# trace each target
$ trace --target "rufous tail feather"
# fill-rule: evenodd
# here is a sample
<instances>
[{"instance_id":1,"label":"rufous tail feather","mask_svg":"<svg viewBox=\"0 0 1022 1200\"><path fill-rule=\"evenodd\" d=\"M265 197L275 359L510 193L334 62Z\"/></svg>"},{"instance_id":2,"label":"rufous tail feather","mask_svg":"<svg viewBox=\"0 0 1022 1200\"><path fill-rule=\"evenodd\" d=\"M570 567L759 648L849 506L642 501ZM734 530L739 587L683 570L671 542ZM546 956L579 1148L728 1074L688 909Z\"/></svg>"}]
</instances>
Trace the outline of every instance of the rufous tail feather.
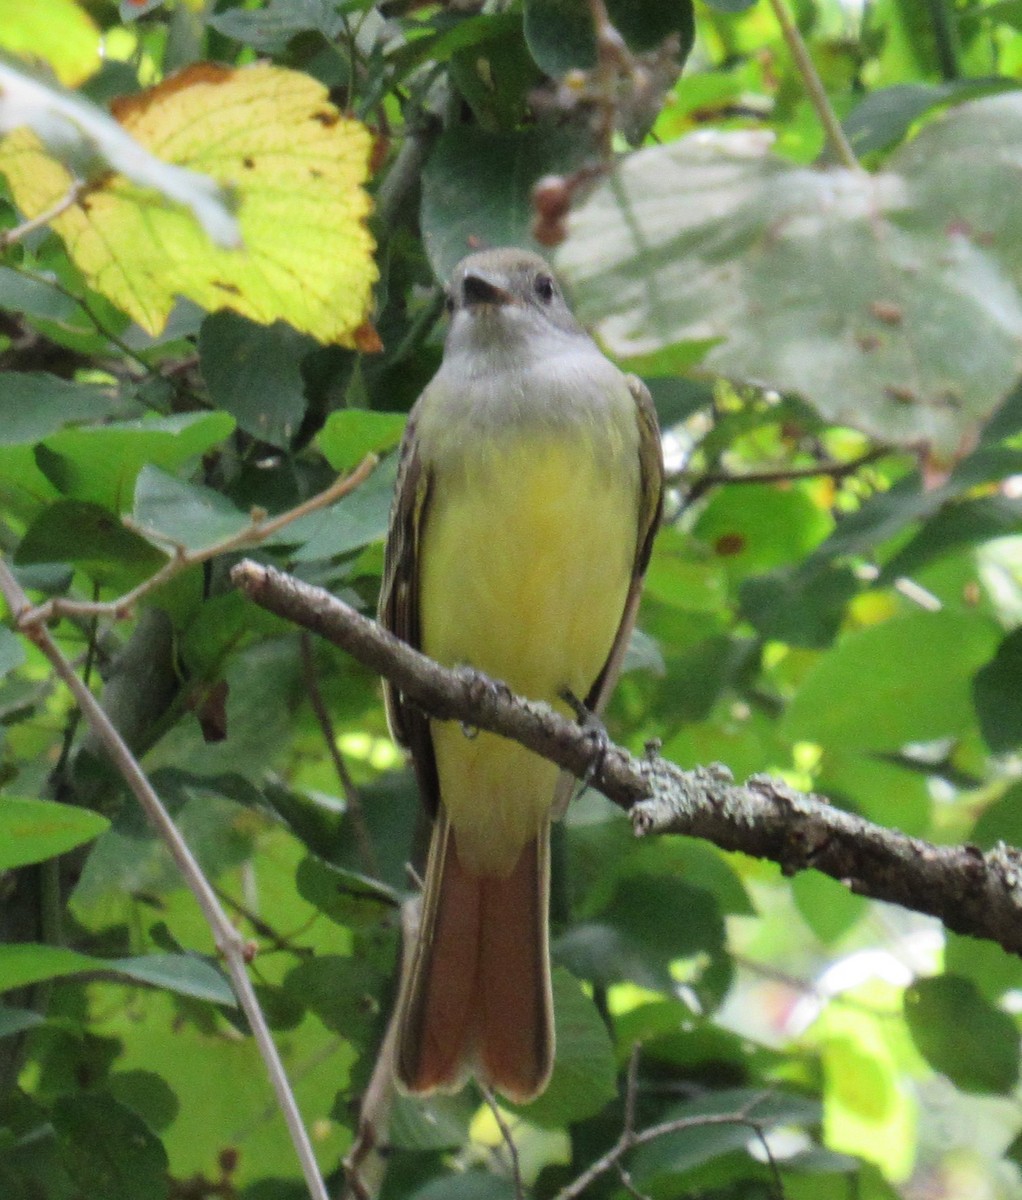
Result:
<instances>
[{"instance_id":1,"label":"rufous tail feather","mask_svg":"<svg viewBox=\"0 0 1022 1200\"><path fill-rule=\"evenodd\" d=\"M471 1072L491 1088L519 1104L531 1100L545 1088L552 1068L554 1043L548 946L549 824L524 847L512 872L506 877L476 875L465 867L458 856L456 838L441 804L433 832L422 904L422 919L415 953L398 1004L397 1077L402 1088L413 1093L457 1090Z\"/></svg>"}]
</instances>

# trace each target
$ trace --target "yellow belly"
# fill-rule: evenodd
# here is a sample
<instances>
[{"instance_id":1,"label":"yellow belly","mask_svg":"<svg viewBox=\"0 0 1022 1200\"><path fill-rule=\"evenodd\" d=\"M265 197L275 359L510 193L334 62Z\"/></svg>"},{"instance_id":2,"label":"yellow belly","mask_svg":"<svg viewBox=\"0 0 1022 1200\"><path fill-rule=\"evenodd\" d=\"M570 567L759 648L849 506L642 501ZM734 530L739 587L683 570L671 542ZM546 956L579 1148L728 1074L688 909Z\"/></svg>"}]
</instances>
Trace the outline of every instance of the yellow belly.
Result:
<instances>
[{"instance_id":1,"label":"yellow belly","mask_svg":"<svg viewBox=\"0 0 1022 1200\"><path fill-rule=\"evenodd\" d=\"M567 444L530 441L505 442L434 482L421 548L420 608L423 650L445 665L468 664L508 683L515 691L569 711L560 696L565 689L584 699L607 658L621 619L629 585L637 535L638 461L599 454L581 437ZM470 738L457 723L433 722L432 729L442 800L447 809L464 864L483 874L506 874L549 814L559 768L511 742L483 732Z\"/></svg>"}]
</instances>

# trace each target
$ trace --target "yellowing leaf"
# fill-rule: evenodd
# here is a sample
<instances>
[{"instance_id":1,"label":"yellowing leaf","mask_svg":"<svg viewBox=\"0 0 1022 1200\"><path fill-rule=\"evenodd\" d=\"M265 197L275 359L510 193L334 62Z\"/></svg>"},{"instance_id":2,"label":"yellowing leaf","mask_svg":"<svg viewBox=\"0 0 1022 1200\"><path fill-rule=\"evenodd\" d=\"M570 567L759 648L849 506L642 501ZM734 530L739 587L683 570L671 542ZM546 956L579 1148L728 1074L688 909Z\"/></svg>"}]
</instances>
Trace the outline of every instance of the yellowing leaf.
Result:
<instances>
[{"instance_id":1,"label":"yellowing leaf","mask_svg":"<svg viewBox=\"0 0 1022 1200\"><path fill-rule=\"evenodd\" d=\"M68 209L87 181L94 185L111 173L122 175L139 187L154 190L164 199L188 207L209 236L220 246L235 248L242 242L231 194L208 175L166 162L150 153L116 121L83 96L46 84L0 61L0 133L29 129L56 163L42 164L42 174L22 181L42 187L70 184L71 176L59 170L55 177L46 173L59 162L75 174L76 196L62 195L54 207L46 211L47 222ZM16 155L20 148L16 139L12 146ZM38 148L29 138L28 150ZM11 146L0 143L0 151Z\"/></svg>"},{"instance_id":2,"label":"yellowing leaf","mask_svg":"<svg viewBox=\"0 0 1022 1200\"><path fill-rule=\"evenodd\" d=\"M364 188L372 139L363 125L340 114L328 101L323 86L304 74L261 64L240 70L198 63L144 93L116 102L113 114L141 145L167 162L206 174L235 192L243 241L241 251L215 248L187 211L169 206L163 197L116 174L100 179L79 202L51 222L89 283L154 335L162 330L177 295L186 296L207 310L230 308L264 324L281 319L323 341L352 346L367 317L375 270L372 239L365 225L370 203ZM46 155L31 132L17 131L0 144L0 162L19 208L31 217L45 211L67 193L72 181L65 168Z\"/></svg>"},{"instance_id":3,"label":"yellowing leaf","mask_svg":"<svg viewBox=\"0 0 1022 1200\"><path fill-rule=\"evenodd\" d=\"M21 0L0 0L0 47L30 61L43 60L52 68L60 82L70 87L76 86L90 76L100 65L100 33L92 19L74 0L35 0L31 3Z\"/></svg>"}]
</instances>

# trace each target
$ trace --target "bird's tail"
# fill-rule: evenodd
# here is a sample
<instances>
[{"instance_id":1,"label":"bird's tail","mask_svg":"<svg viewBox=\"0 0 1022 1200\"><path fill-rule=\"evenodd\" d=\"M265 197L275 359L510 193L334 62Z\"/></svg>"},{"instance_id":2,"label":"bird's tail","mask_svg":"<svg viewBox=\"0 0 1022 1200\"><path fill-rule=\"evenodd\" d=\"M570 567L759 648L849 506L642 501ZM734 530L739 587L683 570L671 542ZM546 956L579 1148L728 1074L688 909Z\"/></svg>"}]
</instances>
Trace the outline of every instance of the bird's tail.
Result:
<instances>
[{"instance_id":1,"label":"bird's tail","mask_svg":"<svg viewBox=\"0 0 1022 1200\"><path fill-rule=\"evenodd\" d=\"M397 1077L402 1088L412 1093L458 1090L470 1073L514 1102L524 1103L536 1097L547 1086L553 1062L554 1042L548 942L549 859L549 822L523 849L513 870L506 877L478 875L465 868L458 855L456 837L441 803L432 836L422 906L422 917L413 958L402 982L398 1006Z\"/></svg>"}]
</instances>

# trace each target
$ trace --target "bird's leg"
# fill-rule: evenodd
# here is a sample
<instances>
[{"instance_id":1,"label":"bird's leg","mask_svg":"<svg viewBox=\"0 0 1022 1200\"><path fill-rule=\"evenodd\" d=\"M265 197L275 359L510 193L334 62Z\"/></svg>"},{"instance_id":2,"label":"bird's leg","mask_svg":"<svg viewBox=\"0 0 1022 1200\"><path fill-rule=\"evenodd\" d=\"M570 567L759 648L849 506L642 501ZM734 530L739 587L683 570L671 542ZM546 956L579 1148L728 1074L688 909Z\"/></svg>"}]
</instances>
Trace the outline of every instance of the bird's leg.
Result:
<instances>
[{"instance_id":1,"label":"bird's leg","mask_svg":"<svg viewBox=\"0 0 1022 1200\"><path fill-rule=\"evenodd\" d=\"M579 724L593 744L594 750L584 775L579 781L571 797L571 801L577 800L590 784L601 769L610 744L610 739L606 728L600 717L572 692L569 688L564 688L560 695L573 711Z\"/></svg>"}]
</instances>

